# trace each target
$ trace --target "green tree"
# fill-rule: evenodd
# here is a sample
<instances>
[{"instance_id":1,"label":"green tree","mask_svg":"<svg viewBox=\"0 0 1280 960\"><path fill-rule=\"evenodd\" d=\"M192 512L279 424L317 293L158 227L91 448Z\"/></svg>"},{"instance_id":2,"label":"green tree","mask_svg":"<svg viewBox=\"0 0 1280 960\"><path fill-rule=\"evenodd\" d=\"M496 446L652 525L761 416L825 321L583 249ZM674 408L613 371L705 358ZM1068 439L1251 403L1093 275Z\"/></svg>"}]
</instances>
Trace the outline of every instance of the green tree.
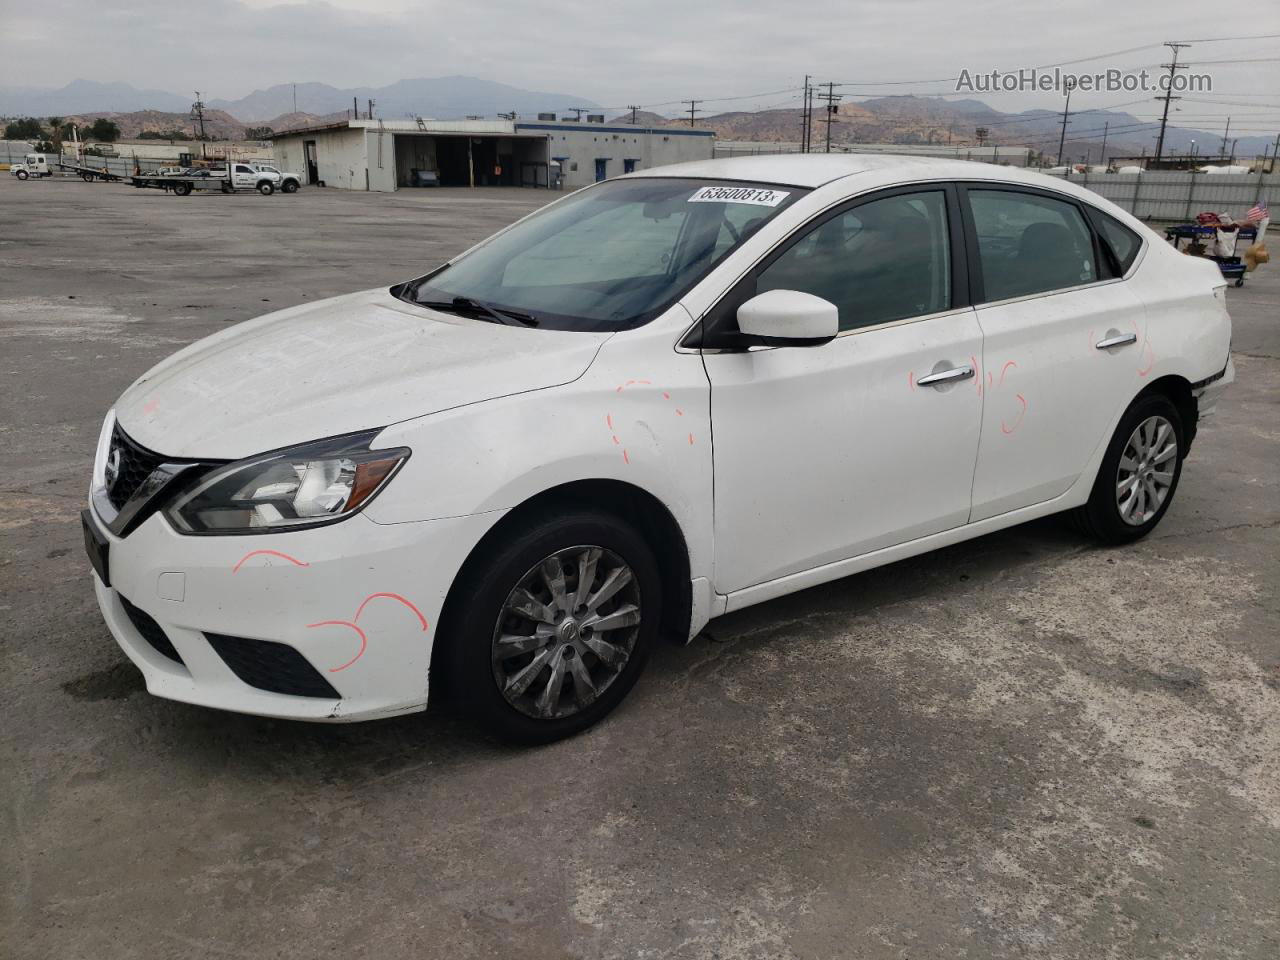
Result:
<instances>
[{"instance_id":1,"label":"green tree","mask_svg":"<svg viewBox=\"0 0 1280 960\"><path fill-rule=\"evenodd\" d=\"M112 143L120 137L120 130L114 122L105 118L97 118L87 130L88 136L93 139L101 142Z\"/></svg>"},{"instance_id":2,"label":"green tree","mask_svg":"<svg viewBox=\"0 0 1280 960\"><path fill-rule=\"evenodd\" d=\"M38 119L27 117L8 123L5 128L5 139L22 140L31 140L40 139L45 136L45 130Z\"/></svg>"}]
</instances>

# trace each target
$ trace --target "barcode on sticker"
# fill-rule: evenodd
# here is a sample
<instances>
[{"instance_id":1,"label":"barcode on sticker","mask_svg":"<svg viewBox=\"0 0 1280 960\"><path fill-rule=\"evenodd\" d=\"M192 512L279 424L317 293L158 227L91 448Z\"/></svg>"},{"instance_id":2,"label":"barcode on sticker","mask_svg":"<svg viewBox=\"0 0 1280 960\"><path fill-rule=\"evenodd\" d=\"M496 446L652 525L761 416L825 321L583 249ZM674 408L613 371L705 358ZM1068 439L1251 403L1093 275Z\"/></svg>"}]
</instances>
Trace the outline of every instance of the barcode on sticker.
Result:
<instances>
[{"instance_id":1,"label":"barcode on sticker","mask_svg":"<svg viewBox=\"0 0 1280 960\"><path fill-rule=\"evenodd\" d=\"M789 196L789 191L782 191L764 188L721 186L709 186L700 189L691 196L688 202L706 202L741 203L775 207Z\"/></svg>"}]
</instances>

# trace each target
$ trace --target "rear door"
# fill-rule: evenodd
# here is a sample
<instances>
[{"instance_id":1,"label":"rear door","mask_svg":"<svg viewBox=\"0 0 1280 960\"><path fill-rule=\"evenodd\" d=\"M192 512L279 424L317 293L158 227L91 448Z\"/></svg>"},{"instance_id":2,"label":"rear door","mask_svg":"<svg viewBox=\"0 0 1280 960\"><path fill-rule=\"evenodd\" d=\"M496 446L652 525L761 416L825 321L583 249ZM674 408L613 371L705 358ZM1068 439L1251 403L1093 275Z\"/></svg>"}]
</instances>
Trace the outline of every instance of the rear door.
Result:
<instances>
[{"instance_id":1,"label":"rear door","mask_svg":"<svg viewBox=\"0 0 1280 960\"><path fill-rule=\"evenodd\" d=\"M703 359L710 379L715 479L716 590L728 593L965 524L982 413L975 368L982 351L980 330L969 303L955 191L936 184L888 191L857 200L809 224L754 269L710 312ZM837 304L842 334L822 346L749 349L716 347L718 331L736 331L736 308L752 296L773 289L801 290Z\"/></svg>"},{"instance_id":2,"label":"rear door","mask_svg":"<svg viewBox=\"0 0 1280 960\"><path fill-rule=\"evenodd\" d=\"M1115 259L1095 236L1085 210L1074 199L1055 192L1009 185L972 183L963 189L972 263L972 285L984 341L981 372L984 403L981 439L973 486L973 522L1047 501L1064 494L1078 479L1098 446L1106 442L1115 417L1141 388L1153 358L1143 305L1118 274Z\"/></svg>"}]
</instances>

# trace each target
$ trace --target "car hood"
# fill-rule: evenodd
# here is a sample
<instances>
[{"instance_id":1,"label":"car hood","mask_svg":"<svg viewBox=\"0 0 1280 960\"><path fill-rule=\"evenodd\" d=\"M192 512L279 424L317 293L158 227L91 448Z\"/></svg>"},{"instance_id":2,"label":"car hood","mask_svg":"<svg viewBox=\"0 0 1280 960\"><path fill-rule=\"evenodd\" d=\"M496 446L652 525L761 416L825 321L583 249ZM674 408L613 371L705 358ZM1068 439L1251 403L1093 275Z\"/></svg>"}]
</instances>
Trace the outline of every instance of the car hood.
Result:
<instances>
[{"instance_id":1,"label":"car hood","mask_svg":"<svg viewBox=\"0 0 1280 960\"><path fill-rule=\"evenodd\" d=\"M116 406L117 422L141 445L173 458L236 459L285 446L385 425L476 402L561 385L581 377L609 334L556 331L507 326L406 305L381 288L283 310L239 325L188 346L148 371L123 394Z\"/></svg>"}]
</instances>

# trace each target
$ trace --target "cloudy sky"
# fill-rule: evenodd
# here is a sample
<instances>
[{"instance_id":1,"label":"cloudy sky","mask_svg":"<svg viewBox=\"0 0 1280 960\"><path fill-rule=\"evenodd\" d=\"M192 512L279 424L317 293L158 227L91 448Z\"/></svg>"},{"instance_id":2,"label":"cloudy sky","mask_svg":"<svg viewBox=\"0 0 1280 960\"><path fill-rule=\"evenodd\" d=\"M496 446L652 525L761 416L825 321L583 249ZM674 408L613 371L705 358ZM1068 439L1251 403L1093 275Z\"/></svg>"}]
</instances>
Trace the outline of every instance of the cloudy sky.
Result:
<instances>
[{"instance_id":1,"label":"cloudy sky","mask_svg":"<svg viewBox=\"0 0 1280 960\"><path fill-rule=\"evenodd\" d=\"M1083 71L1157 66L1168 58L1161 40L1197 40L1182 57L1213 75L1214 92L1184 106L1179 122L1198 126L1231 112L1243 127L1280 127L1280 39L1206 41L1213 38L1280 34L1280 5L1272 0L1232 6L1184 0L1085 0L1056 4L939 0L811 0L797 5L727 0L544 0L533 2L482 0L343 0L281 3L270 0L33 0L1 0L0 56L6 85L56 87L76 77L186 93L197 87L209 98L235 98L272 84L315 80L341 87L385 84L402 78L466 74L529 88L577 94L611 107L636 103L675 113L680 99L705 99L709 110L796 104L803 75L845 83L844 94L953 93L959 71L1011 70L1115 53L1070 68ZM1015 92L977 95L998 109L1058 108L1057 94ZM1072 109L1123 105L1134 112L1149 111L1145 94L1076 94Z\"/></svg>"}]
</instances>

